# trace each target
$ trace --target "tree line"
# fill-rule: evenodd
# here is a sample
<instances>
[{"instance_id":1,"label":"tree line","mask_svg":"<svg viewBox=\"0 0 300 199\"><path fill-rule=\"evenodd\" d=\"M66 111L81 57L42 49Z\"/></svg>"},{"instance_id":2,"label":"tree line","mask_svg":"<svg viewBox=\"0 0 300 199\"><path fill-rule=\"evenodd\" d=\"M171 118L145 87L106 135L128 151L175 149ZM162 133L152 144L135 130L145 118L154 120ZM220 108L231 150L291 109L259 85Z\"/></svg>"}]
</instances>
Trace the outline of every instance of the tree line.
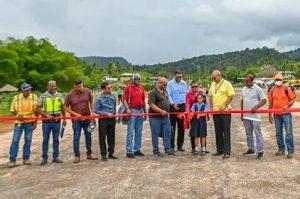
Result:
<instances>
[{"instance_id":1,"label":"tree line","mask_svg":"<svg viewBox=\"0 0 300 199\"><path fill-rule=\"evenodd\" d=\"M214 69L220 69L226 78L234 83L239 82L238 78L243 76L248 73L252 73L259 77L271 77L273 73L279 70L288 70L296 72L296 77L300 79L300 49L284 53L281 53L273 49L268 48L246 49L242 51L231 52L218 55L206 55L169 63L163 64L134 66L130 64L123 65L117 62L113 63L108 63L104 66L100 66L96 59L94 62L91 56L87 64L73 53L60 50L47 39L37 39L31 36L22 40L13 38L9 38L3 41L0 40L0 88L6 84L10 84L17 87L24 82L28 82L38 91L42 91L46 89L46 83L52 79L57 81L60 91L65 92L69 91L72 87L74 79L81 79L88 88L96 88L103 80L103 75L108 74L109 76L119 78L123 72L140 73L144 82L151 76L162 76L170 79L173 71L178 70L183 72L186 80L196 80L205 87L211 81L210 74Z\"/></svg>"}]
</instances>

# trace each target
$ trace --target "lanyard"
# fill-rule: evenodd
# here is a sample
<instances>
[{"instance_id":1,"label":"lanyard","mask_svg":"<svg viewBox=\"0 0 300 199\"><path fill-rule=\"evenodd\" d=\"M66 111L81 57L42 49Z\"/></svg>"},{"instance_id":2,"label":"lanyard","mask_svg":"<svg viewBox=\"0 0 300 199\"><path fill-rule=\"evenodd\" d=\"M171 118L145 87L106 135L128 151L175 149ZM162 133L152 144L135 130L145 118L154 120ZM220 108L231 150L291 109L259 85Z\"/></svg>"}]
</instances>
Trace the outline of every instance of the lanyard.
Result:
<instances>
[{"instance_id":1,"label":"lanyard","mask_svg":"<svg viewBox=\"0 0 300 199\"><path fill-rule=\"evenodd\" d=\"M215 93L216 95L218 91L222 85L224 81L225 80L222 80L219 85L218 87L216 84L215 89Z\"/></svg>"}]
</instances>

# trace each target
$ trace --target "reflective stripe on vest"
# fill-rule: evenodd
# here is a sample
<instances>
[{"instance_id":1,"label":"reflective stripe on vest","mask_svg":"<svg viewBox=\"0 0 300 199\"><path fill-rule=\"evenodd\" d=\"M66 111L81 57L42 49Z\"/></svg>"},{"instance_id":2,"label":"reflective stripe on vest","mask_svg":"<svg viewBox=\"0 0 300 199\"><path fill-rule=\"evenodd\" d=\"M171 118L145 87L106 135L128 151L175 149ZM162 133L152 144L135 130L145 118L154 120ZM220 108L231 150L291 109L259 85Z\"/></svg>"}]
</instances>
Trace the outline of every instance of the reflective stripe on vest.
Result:
<instances>
[{"instance_id":1,"label":"reflective stripe on vest","mask_svg":"<svg viewBox=\"0 0 300 199\"><path fill-rule=\"evenodd\" d=\"M34 113L35 105L35 101L33 93L32 95L31 93L25 101L25 99L22 100L21 98L23 94L21 94L17 96L16 103L17 106L16 109L19 114L26 115L31 115ZM24 98L24 96L22 97Z\"/></svg>"},{"instance_id":2,"label":"reflective stripe on vest","mask_svg":"<svg viewBox=\"0 0 300 199\"><path fill-rule=\"evenodd\" d=\"M59 97L52 98L50 97L46 97L44 100L44 111L50 114L61 114L61 98Z\"/></svg>"}]
</instances>

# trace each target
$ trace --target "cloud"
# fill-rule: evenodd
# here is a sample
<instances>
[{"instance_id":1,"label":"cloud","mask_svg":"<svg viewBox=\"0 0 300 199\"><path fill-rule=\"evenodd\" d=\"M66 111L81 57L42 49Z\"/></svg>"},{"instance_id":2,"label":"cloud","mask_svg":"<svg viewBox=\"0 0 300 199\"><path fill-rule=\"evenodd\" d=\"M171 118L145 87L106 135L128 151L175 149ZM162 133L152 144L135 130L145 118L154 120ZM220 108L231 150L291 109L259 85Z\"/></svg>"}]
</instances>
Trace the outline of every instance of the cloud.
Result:
<instances>
[{"instance_id":1,"label":"cloud","mask_svg":"<svg viewBox=\"0 0 300 199\"><path fill-rule=\"evenodd\" d=\"M123 56L131 62L137 64L165 62L206 54L219 53L243 49L247 47L252 48L267 46L282 50L300 47L300 27L298 23L300 19L300 14L299 10L300 2L295 0L254 0L250 1L242 0L150 0L54 0L50 1L42 0L2 0L3 9L0 13L0 39L4 39L8 36L14 36L21 39L29 35L40 37L47 37L61 49L74 52L79 56L95 55L104 56Z\"/></svg>"}]
</instances>

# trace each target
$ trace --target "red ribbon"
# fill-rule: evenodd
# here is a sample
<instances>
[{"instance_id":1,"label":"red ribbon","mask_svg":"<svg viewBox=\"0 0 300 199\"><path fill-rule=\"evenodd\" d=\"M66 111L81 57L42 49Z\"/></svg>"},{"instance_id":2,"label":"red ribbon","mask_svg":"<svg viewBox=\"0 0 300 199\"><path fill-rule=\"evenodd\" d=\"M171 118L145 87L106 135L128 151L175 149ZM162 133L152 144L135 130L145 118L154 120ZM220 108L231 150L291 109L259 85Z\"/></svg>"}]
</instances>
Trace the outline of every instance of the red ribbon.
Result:
<instances>
[{"instance_id":1,"label":"red ribbon","mask_svg":"<svg viewBox=\"0 0 300 199\"><path fill-rule=\"evenodd\" d=\"M191 113L212 114L243 114L252 113L251 110L226 110L222 111L206 111L188 112ZM256 111L255 113L264 114L269 113L278 114L291 113L296 112L300 112L300 108L289 108L291 109L287 109L284 111L281 109L261 109ZM115 114L114 117L126 117L131 116L135 117L142 116L161 116L161 114L159 113L135 113L131 114ZM104 115L92 115L90 116L82 116L82 119L102 119L109 118L108 116ZM13 116L0 116L0 121L18 121L18 118ZM65 117L55 117L55 119L60 120L79 120L79 118L72 116L67 116ZM24 120L49 120L48 118L44 117L24 117ZM185 114L181 112L170 112L169 115L177 115L177 117L181 118L185 117ZM187 112L187 117L191 118L191 114L189 116Z\"/></svg>"}]
</instances>

